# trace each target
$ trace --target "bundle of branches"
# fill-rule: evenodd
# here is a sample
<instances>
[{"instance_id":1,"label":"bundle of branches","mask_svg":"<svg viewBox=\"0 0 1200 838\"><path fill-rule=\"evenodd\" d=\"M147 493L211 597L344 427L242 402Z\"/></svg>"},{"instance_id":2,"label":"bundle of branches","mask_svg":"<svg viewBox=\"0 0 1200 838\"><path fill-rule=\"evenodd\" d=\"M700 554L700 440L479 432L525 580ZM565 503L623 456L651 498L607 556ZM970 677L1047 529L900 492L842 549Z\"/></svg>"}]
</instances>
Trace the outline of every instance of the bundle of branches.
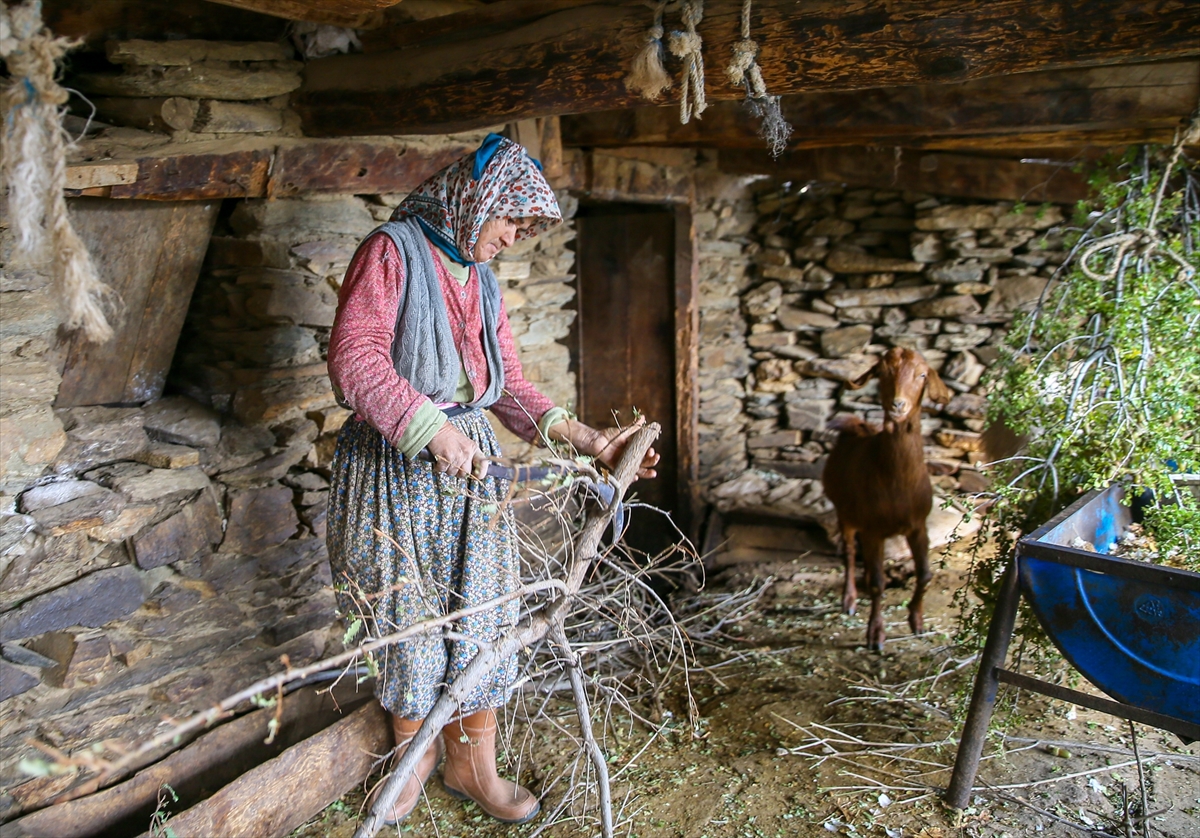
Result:
<instances>
[{"instance_id":1,"label":"bundle of branches","mask_svg":"<svg viewBox=\"0 0 1200 838\"><path fill-rule=\"evenodd\" d=\"M1045 522L1087 490L1122 482L1134 488L1128 495L1150 498L1144 526L1158 542L1156 561L1200 571L1200 501L1185 485L1200 468L1200 319L1200 166L1184 150L1200 141L1200 115L1171 147L1132 148L1122 159L1104 161L1091 176L1096 198L1079 206L1073 228L1064 232L1071 250L1033 311L1015 318L998 364L991 370L988 423L1005 425L1025 441L1017 455L990 465L996 489L984 529L1000 545L994 560L977 561L971 591L990 605L1016 539ZM968 641L983 639L991 607L963 609Z\"/></svg>"}]
</instances>

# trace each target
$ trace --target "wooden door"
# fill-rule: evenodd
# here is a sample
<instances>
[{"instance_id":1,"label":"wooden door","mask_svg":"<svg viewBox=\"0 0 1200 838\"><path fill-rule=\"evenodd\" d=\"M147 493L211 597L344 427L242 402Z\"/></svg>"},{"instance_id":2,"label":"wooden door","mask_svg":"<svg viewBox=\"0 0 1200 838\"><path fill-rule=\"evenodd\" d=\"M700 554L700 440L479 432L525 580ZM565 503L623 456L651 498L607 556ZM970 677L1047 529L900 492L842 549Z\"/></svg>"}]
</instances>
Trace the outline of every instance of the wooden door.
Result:
<instances>
[{"instance_id":1,"label":"wooden door","mask_svg":"<svg viewBox=\"0 0 1200 838\"><path fill-rule=\"evenodd\" d=\"M662 425L663 433L655 445L662 458L657 479L635 483L634 491L641 500L677 515L681 512L678 473L676 366L676 223L674 209L624 204L583 205L577 217L578 336L579 412L582 420L596 427L612 426L615 414L622 425L633 420L633 408ZM676 541L670 523L648 510L635 510L626 539L632 547L654 554Z\"/></svg>"},{"instance_id":2,"label":"wooden door","mask_svg":"<svg viewBox=\"0 0 1200 838\"><path fill-rule=\"evenodd\" d=\"M81 335L70 336L56 407L145 402L160 397L219 209L219 202L169 202L91 198L69 200L71 220L90 253L99 276L121 297L121 315L114 319L114 338L103 344L88 343Z\"/></svg>"}]
</instances>

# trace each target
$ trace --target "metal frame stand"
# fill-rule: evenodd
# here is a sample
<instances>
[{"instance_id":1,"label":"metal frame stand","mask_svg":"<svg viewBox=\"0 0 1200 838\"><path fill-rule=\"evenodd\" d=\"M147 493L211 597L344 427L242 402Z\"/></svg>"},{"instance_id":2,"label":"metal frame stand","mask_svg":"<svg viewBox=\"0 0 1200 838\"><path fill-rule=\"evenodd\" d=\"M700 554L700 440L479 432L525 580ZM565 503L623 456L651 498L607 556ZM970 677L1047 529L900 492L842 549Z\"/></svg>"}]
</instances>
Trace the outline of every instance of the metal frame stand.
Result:
<instances>
[{"instance_id":1,"label":"metal frame stand","mask_svg":"<svg viewBox=\"0 0 1200 838\"><path fill-rule=\"evenodd\" d=\"M1017 610L1022 594L1020 586L1020 558L1019 554L1007 568L982 655L967 716L946 798L947 804L956 809L964 809L968 805L995 705L999 684L1005 683L1129 720L1139 722L1171 732L1188 741L1200 741L1200 725L1175 717L1051 684L1003 668L1014 629Z\"/></svg>"}]
</instances>

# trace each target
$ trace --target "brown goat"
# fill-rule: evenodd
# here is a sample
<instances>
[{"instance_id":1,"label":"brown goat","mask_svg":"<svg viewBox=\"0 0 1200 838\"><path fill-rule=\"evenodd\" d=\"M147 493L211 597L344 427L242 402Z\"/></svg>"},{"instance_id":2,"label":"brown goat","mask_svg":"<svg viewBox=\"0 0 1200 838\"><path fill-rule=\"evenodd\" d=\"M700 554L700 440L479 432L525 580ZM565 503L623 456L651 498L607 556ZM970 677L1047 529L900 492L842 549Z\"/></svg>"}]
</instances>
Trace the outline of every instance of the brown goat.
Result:
<instances>
[{"instance_id":1,"label":"brown goat","mask_svg":"<svg viewBox=\"0 0 1200 838\"><path fill-rule=\"evenodd\" d=\"M932 506L932 487L925 464L920 419L923 397L941 405L951 400L946 385L918 352L898 347L890 349L869 372L849 386L862 387L872 376L879 378L880 400L886 417L880 430L855 417L839 417L830 425L841 432L824 468L822 479L827 496L835 507L845 550L844 612L854 613L858 597L855 581L856 534L872 602L866 638L870 647L882 651L885 635L881 606L883 583L883 545L886 537L904 535L914 557L916 584L909 608L909 624L916 635L924 632L922 605L925 587L932 575L929 568L926 520Z\"/></svg>"}]
</instances>

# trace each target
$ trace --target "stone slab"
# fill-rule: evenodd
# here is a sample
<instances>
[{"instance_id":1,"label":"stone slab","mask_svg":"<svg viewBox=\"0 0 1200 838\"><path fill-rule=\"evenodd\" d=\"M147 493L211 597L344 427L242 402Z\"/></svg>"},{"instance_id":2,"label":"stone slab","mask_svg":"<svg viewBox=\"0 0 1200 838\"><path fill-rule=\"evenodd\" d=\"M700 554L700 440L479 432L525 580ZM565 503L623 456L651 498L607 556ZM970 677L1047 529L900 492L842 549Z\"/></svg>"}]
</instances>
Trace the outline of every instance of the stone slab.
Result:
<instances>
[{"instance_id":1,"label":"stone slab","mask_svg":"<svg viewBox=\"0 0 1200 838\"><path fill-rule=\"evenodd\" d=\"M0 703L26 692L39 684L39 678L21 668L6 661L0 660Z\"/></svg>"},{"instance_id":2,"label":"stone slab","mask_svg":"<svg viewBox=\"0 0 1200 838\"><path fill-rule=\"evenodd\" d=\"M0 640L17 640L78 625L97 627L130 613L137 609L146 598L139 574L133 567L127 565L101 570L34 598L0 620Z\"/></svg>"},{"instance_id":3,"label":"stone slab","mask_svg":"<svg viewBox=\"0 0 1200 838\"><path fill-rule=\"evenodd\" d=\"M939 286L933 285L920 286L838 290L830 291L825 294L825 301L838 308L870 306L884 306L907 305L935 297L941 290Z\"/></svg>"},{"instance_id":4,"label":"stone slab","mask_svg":"<svg viewBox=\"0 0 1200 838\"><path fill-rule=\"evenodd\" d=\"M256 555L286 540L296 533L300 524L292 501L293 493L291 489L281 486L274 486L260 489L235 490L230 492L228 508L228 523L221 547L223 552L233 552Z\"/></svg>"},{"instance_id":5,"label":"stone slab","mask_svg":"<svg viewBox=\"0 0 1200 838\"><path fill-rule=\"evenodd\" d=\"M182 396L170 396L144 406L144 426L148 434L159 440L170 443L195 447L209 447L217 445L220 438L220 421L217 413L193 400Z\"/></svg>"}]
</instances>

